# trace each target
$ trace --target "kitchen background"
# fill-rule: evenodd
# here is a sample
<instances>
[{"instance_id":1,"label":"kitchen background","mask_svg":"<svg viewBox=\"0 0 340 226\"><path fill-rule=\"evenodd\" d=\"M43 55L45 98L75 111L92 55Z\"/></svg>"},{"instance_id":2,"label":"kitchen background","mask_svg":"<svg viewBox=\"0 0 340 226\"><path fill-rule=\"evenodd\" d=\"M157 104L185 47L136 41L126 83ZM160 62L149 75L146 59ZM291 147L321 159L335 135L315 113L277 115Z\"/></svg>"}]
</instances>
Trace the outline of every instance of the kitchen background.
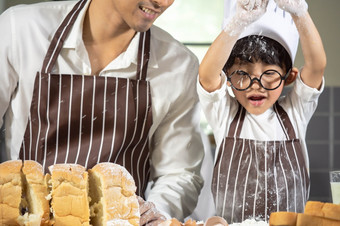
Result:
<instances>
[{"instance_id":1,"label":"kitchen background","mask_svg":"<svg viewBox=\"0 0 340 226\"><path fill-rule=\"evenodd\" d=\"M336 65L340 59L340 27L338 23L340 20L340 15L338 11L340 8L340 0L307 0L309 7L309 11L322 37L327 56L328 64L325 72L326 84L324 92L320 98L318 107L309 125L306 139L308 147L310 160L311 185L310 200L331 201L328 171L336 169L340 170L340 76L339 69ZM174 4L156 21L156 25L162 27L183 43L195 53L201 61L209 45L220 31L223 14L223 0L175 0ZM9 7L18 4L29 4L43 1L41 0L0 0L0 13ZM295 65L299 67L303 65L303 60L301 50L299 48L295 62ZM206 134L210 135L211 131L202 114L202 127ZM211 143L211 149L214 150L214 143Z\"/></svg>"}]
</instances>

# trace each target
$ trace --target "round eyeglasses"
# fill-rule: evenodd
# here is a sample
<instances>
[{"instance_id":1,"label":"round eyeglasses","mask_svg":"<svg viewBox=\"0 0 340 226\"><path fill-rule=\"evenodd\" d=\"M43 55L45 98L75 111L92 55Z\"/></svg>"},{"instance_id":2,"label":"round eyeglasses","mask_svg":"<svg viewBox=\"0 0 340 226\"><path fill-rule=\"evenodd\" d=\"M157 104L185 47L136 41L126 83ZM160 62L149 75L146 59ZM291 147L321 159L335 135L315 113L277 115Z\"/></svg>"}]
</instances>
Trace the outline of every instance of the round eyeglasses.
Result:
<instances>
[{"instance_id":1,"label":"round eyeglasses","mask_svg":"<svg viewBox=\"0 0 340 226\"><path fill-rule=\"evenodd\" d=\"M285 80L288 76L291 70L288 71L285 76L282 76L278 71L274 70L267 70L263 72L259 78L255 77L251 78L250 74L242 70L236 70L229 75L231 76L227 76L227 79L230 83L233 88L237 90L242 91L246 90L250 87L251 87L254 81L256 80L261 86L262 87L267 90L274 90L278 88L281 84L283 80Z\"/></svg>"}]
</instances>

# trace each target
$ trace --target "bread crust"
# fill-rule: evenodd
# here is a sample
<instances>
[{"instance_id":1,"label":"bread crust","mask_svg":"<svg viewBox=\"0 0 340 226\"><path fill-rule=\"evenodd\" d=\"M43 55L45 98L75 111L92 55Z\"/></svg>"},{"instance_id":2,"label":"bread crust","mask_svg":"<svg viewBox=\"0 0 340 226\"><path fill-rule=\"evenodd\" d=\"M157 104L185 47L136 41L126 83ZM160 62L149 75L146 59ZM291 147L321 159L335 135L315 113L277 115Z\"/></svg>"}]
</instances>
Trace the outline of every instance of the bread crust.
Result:
<instances>
[{"instance_id":1,"label":"bread crust","mask_svg":"<svg viewBox=\"0 0 340 226\"><path fill-rule=\"evenodd\" d=\"M100 210L103 216L94 226L101 225L139 225L140 215L139 210L139 206L136 194L136 186L133 178L125 168L119 165L112 163L99 163L91 169L87 171L83 166L76 164L56 164L49 167L50 174L44 174L42 165L35 161L27 160L23 162L20 160L14 160L5 162L0 164L0 225L23 225L27 226L46 225L90 225L90 203L89 178L88 171L92 175L94 184L93 185L94 194L92 204L93 215L98 215L98 210ZM28 208L28 212L21 214L21 207ZM52 212L53 219L49 219Z\"/></svg>"},{"instance_id":2,"label":"bread crust","mask_svg":"<svg viewBox=\"0 0 340 226\"><path fill-rule=\"evenodd\" d=\"M46 197L48 196L48 190L47 185L45 182L45 177L42 165L35 161L30 160L26 160L23 165L22 172L24 176L26 183L26 197L28 201L30 213L36 214L41 220L41 225L50 225L50 219L49 214L50 216L49 202Z\"/></svg>"},{"instance_id":3,"label":"bread crust","mask_svg":"<svg viewBox=\"0 0 340 226\"><path fill-rule=\"evenodd\" d=\"M335 204L331 203L326 203L315 201L308 201L305 207L305 212L303 213L310 215L321 217L329 219L336 220L340 221L340 205Z\"/></svg>"},{"instance_id":4,"label":"bread crust","mask_svg":"<svg viewBox=\"0 0 340 226\"><path fill-rule=\"evenodd\" d=\"M326 218L320 217L304 214L298 214L296 226L340 226L340 221L328 219Z\"/></svg>"},{"instance_id":5,"label":"bread crust","mask_svg":"<svg viewBox=\"0 0 340 226\"><path fill-rule=\"evenodd\" d=\"M326 203L315 201L307 201L305 208L304 213L287 212L275 212L271 213L269 221L269 226L329 226L340 226L340 206L332 203Z\"/></svg>"},{"instance_id":6,"label":"bread crust","mask_svg":"<svg viewBox=\"0 0 340 226\"><path fill-rule=\"evenodd\" d=\"M47 187L44 180L44 174L42 166L37 162L28 160L23 162L20 160L10 160L0 164L0 225L50 225L49 218L49 201L45 198L48 194ZM21 210L24 206L29 211L22 215Z\"/></svg>"},{"instance_id":7,"label":"bread crust","mask_svg":"<svg viewBox=\"0 0 340 226\"><path fill-rule=\"evenodd\" d=\"M122 225L122 220L125 221L124 225L139 225L140 216L139 209L139 203L135 194L136 188L135 183L130 173L123 167L117 164L107 162L105 163L100 163L96 165L91 169L89 169L90 181L90 191L91 199L93 200L91 209L91 213L93 217L93 225Z\"/></svg>"},{"instance_id":8,"label":"bread crust","mask_svg":"<svg viewBox=\"0 0 340 226\"><path fill-rule=\"evenodd\" d=\"M89 210L88 187L88 174L86 170L83 166L76 164L56 164L48 168L51 174L51 178L49 181L51 188L51 208L53 216L54 225L89 225Z\"/></svg>"},{"instance_id":9,"label":"bread crust","mask_svg":"<svg viewBox=\"0 0 340 226\"><path fill-rule=\"evenodd\" d=\"M22 161L18 160L10 160L12 161L7 161L0 164L0 225L17 225L16 219L20 216L20 206L22 194L22 184L21 175Z\"/></svg>"},{"instance_id":10,"label":"bread crust","mask_svg":"<svg viewBox=\"0 0 340 226\"><path fill-rule=\"evenodd\" d=\"M270 214L269 225L272 226L296 226L297 218L297 213L293 212L274 212Z\"/></svg>"}]
</instances>

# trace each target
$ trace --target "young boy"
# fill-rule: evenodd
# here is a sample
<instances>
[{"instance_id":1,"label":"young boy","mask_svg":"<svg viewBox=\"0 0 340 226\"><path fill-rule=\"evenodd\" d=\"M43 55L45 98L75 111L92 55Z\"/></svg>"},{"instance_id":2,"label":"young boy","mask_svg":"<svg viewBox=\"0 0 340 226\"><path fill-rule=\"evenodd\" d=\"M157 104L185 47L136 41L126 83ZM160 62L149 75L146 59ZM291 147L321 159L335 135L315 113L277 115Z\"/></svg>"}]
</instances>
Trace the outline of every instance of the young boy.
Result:
<instances>
[{"instance_id":1,"label":"young boy","mask_svg":"<svg viewBox=\"0 0 340 226\"><path fill-rule=\"evenodd\" d=\"M307 125L316 108L318 98L324 87L323 75L326 64L326 57L320 36L307 11L307 3L303 0L239 0L226 2L226 6L236 4L234 13L226 22L223 30L210 47L199 68L198 94L207 119L213 130L218 149L216 155L212 185L216 214L225 218L229 223L240 222L250 218L267 221L271 212L282 211L302 212L309 193L309 165L305 139ZM305 63L300 71L292 66L297 48L299 34ZM292 89L285 97L280 97L284 86L296 81ZM227 86L232 87L233 95L226 91Z\"/></svg>"}]
</instances>

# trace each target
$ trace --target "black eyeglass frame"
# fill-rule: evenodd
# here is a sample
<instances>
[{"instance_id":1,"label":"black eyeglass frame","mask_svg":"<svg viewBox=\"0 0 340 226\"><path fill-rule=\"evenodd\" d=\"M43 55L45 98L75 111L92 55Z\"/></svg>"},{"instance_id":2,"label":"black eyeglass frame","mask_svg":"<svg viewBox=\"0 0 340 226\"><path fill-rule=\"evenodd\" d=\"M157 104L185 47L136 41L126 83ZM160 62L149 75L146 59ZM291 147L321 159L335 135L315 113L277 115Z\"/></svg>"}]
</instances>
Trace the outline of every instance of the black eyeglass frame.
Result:
<instances>
[{"instance_id":1,"label":"black eyeglass frame","mask_svg":"<svg viewBox=\"0 0 340 226\"><path fill-rule=\"evenodd\" d=\"M258 81L258 82L261 86L263 88L266 90L274 90L278 88L281 84L283 80L286 80L289 75L291 71L291 69L289 69L287 73L283 76L278 71L273 69L271 69L264 71L260 76L260 78L254 77L255 78L251 78L250 74L242 70L237 70L231 73L230 76L227 76L227 81L230 82L232 88L233 88L239 91L244 91L251 87L254 81L254 80ZM264 74L268 73L269 72L275 72L280 75L281 79L279 84L274 88L268 88L264 87L262 83L261 84L261 79ZM246 88L242 89L237 88L232 84L231 79L234 74L240 71L242 72L249 77L250 81L249 85Z\"/></svg>"}]
</instances>

